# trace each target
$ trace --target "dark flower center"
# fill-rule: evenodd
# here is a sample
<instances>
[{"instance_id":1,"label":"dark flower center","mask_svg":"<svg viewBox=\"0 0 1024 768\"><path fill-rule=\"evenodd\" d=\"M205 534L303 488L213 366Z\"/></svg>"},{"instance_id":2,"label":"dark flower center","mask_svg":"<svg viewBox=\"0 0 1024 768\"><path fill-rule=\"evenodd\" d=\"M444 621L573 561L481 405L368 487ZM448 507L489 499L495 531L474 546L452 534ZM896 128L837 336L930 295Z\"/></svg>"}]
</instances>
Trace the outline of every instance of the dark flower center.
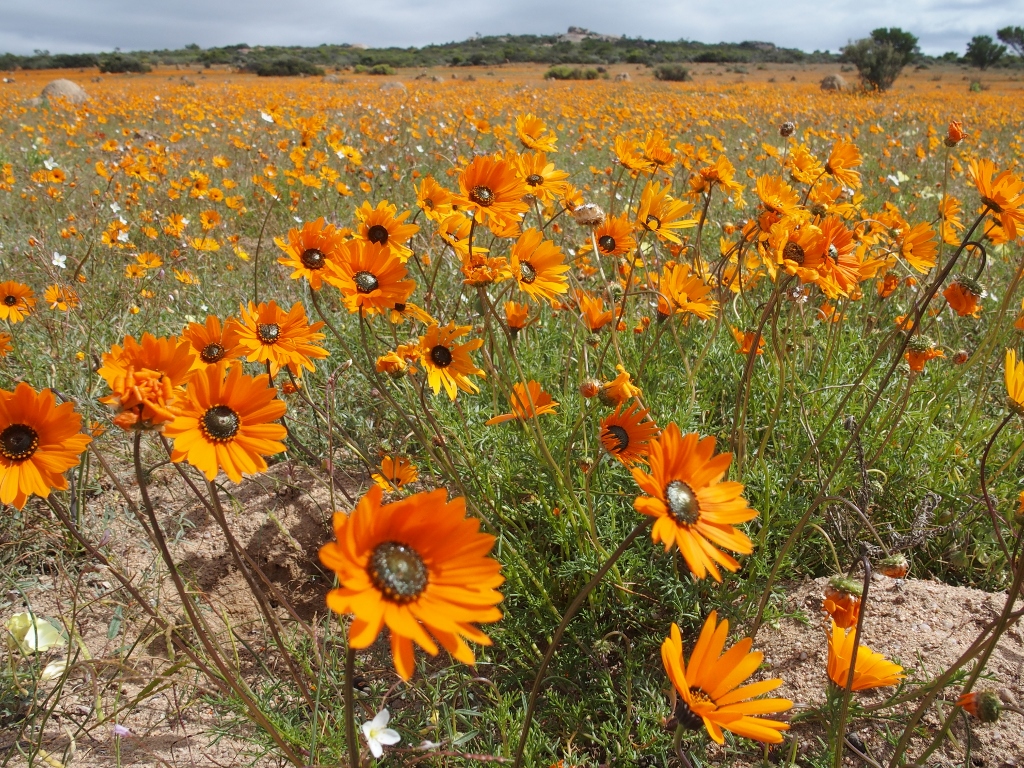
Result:
<instances>
[{"instance_id":1,"label":"dark flower center","mask_svg":"<svg viewBox=\"0 0 1024 768\"><path fill-rule=\"evenodd\" d=\"M376 276L367 271L360 271L354 275L353 280L359 293L367 294L379 288L379 282Z\"/></svg>"},{"instance_id":2,"label":"dark flower center","mask_svg":"<svg viewBox=\"0 0 1024 768\"><path fill-rule=\"evenodd\" d=\"M312 248L304 251L300 257L300 261L304 267L310 270L318 270L324 267L326 259L325 255L318 249Z\"/></svg>"},{"instance_id":3,"label":"dark flower center","mask_svg":"<svg viewBox=\"0 0 1024 768\"><path fill-rule=\"evenodd\" d=\"M214 342L205 346L200 353L200 357L203 362L208 364L212 364L217 362L223 358L226 352L225 348L219 343Z\"/></svg>"},{"instance_id":4,"label":"dark flower center","mask_svg":"<svg viewBox=\"0 0 1024 768\"><path fill-rule=\"evenodd\" d=\"M629 436L626 429L619 425L611 425L606 428L606 431L616 440L618 444L614 451L620 453L626 450L629 444Z\"/></svg>"},{"instance_id":5,"label":"dark flower center","mask_svg":"<svg viewBox=\"0 0 1024 768\"><path fill-rule=\"evenodd\" d=\"M981 196L981 201L989 208L996 213L1003 213L1003 208L992 199L985 196Z\"/></svg>"},{"instance_id":6,"label":"dark flower center","mask_svg":"<svg viewBox=\"0 0 1024 768\"><path fill-rule=\"evenodd\" d=\"M276 324L258 324L256 331L257 337L261 343L269 345L276 344L280 337L280 326Z\"/></svg>"},{"instance_id":7,"label":"dark flower center","mask_svg":"<svg viewBox=\"0 0 1024 768\"><path fill-rule=\"evenodd\" d=\"M435 345L430 352L430 357L434 364L440 367L444 368L450 365L453 361L453 357L450 349L443 345Z\"/></svg>"},{"instance_id":8,"label":"dark flower center","mask_svg":"<svg viewBox=\"0 0 1024 768\"><path fill-rule=\"evenodd\" d=\"M615 250L616 242L614 238L610 235L604 235L598 239L599 248L606 253L610 253Z\"/></svg>"},{"instance_id":9,"label":"dark flower center","mask_svg":"<svg viewBox=\"0 0 1024 768\"><path fill-rule=\"evenodd\" d=\"M31 457L39 447L39 436L36 430L26 424L11 424L0 433L0 453L7 459L13 461L22 461Z\"/></svg>"},{"instance_id":10,"label":"dark flower center","mask_svg":"<svg viewBox=\"0 0 1024 768\"><path fill-rule=\"evenodd\" d=\"M520 278L523 283L531 284L536 280L537 274L536 269L528 262L522 261L524 262L520 262Z\"/></svg>"},{"instance_id":11,"label":"dark flower center","mask_svg":"<svg viewBox=\"0 0 1024 768\"><path fill-rule=\"evenodd\" d=\"M674 480L665 487L665 498L671 514L677 521L689 524L695 524L700 518L698 501L696 495L689 485L680 480Z\"/></svg>"},{"instance_id":12,"label":"dark flower center","mask_svg":"<svg viewBox=\"0 0 1024 768\"><path fill-rule=\"evenodd\" d=\"M705 726L702 717L694 711L683 697L679 697L673 714L678 724L688 730L700 730ZM689 690L690 695L695 699L702 702L711 702L710 698L702 689L692 686Z\"/></svg>"},{"instance_id":13,"label":"dark flower center","mask_svg":"<svg viewBox=\"0 0 1024 768\"><path fill-rule=\"evenodd\" d=\"M395 603L404 604L414 601L423 593L428 581L428 571L421 557L412 547L396 542L385 542L375 547L368 561L367 572L373 584L385 598Z\"/></svg>"},{"instance_id":14,"label":"dark flower center","mask_svg":"<svg viewBox=\"0 0 1024 768\"><path fill-rule=\"evenodd\" d=\"M542 176L537 174L530 174L526 179L526 183L531 186L538 186L542 185L544 180Z\"/></svg>"},{"instance_id":15,"label":"dark flower center","mask_svg":"<svg viewBox=\"0 0 1024 768\"><path fill-rule=\"evenodd\" d=\"M7 306L15 306L18 302L18 297L9 294L4 297L4 304Z\"/></svg>"},{"instance_id":16,"label":"dark flower center","mask_svg":"<svg viewBox=\"0 0 1024 768\"><path fill-rule=\"evenodd\" d=\"M370 227L367 232L367 239L371 242L381 244L385 244L388 242L389 232L385 226L377 224Z\"/></svg>"},{"instance_id":17,"label":"dark flower center","mask_svg":"<svg viewBox=\"0 0 1024 768\"><path fill-rule=\"evenodd\" d=\"M661 222L659 218L653 215L648 215L645 221L645 225L648 229L653 230L658 230L661 226Z\"/></svg>"},{"instance_id":18,"label":"dark flower center","mask_svg":"<svg viewBox=\"0 0 1024 768\"><path fill-rule=\"evenodd\" d=\"M803 249L798 243L789 241L784 248L783 253L784 258L795 262L798 264L804 264L805 254Z\"/></svg>"},{"instance_id":19,"label":"dark flower center","mask_svg":"<svg viewBox=\"0 0 1024 768\"><path fill-rule=\"evenodd\" d=\"M834 243L830 243L826 251L826 255L830 258L837 263L839 254L838 248L836 247Z\"/></svg>"},{"instance_id":20,"label":"dark flower center","mask_svg":"<svg viewBox=\"0 0 1024 768\"><path fill-rule=\"evenodd\" d=\"M228 442L238 433L240 426L240 417L233 409L225 405L218 405L210 408L205 412L202 418L202 430L207 438L215 442Z\"/></svg>"},{"instance_id":21,"label":"dark flower center","mask_svg":"<svg viewBox=\"0 0 1024 768\"><path fill-rule=\"evenodd\" d=\"M468 196L471 201L481 206L488 207L494 203L494 194L491 189L485 186L475 186L471 191Z\"/></svg>"},{"instance_id":22,"label":"dark flower center","mask_svg":"<svg viewBox=\"0 0 1024 768\"><path fill-rule=\"evenodd\" d=\"M396 312L403 313L406 308L406 304L401 302L394 304L394 309Z\"/></svg>"}]
</instances>

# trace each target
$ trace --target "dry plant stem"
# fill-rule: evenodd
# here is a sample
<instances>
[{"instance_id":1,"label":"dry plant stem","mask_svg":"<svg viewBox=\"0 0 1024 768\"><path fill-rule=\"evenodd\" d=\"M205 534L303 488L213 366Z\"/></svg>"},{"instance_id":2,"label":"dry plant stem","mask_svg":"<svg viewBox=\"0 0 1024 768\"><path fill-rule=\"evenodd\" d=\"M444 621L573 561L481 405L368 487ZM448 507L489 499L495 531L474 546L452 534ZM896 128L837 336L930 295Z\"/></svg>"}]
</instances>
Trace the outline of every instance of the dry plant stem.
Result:
<instances>
[{"instance_id":1,"label":"dry plant stem","mask_svg":"<svg viewBox=\"0 0 1024 768\"><path fill-rule=\"evenodd\" d=\"M521 768L530 727L543 681L549 664L568 625L593 590L632 543L654 523L654 517L639 522L617 548L605 561L588 583L582 588L564 614L552 637L552 641L539 666L531 691L514 760L514 768Z\"/></svg>"},{"instance_id":2,"label":"dry plant stem","mask_svg":"<svg viewBox=\"0 0 1024 768\"><path fill-rule=\"evenodd\" d=\"M213 516L223 532L237 570L242 574L261 611L265 618L274 640L289 670L291 677L311 710L315 706L306 681L300 673L281 635L280 620L270 606L257 580L239 554L242 548L230 529L216 488L211 481L207 485L213 509Z\"/></svg>"},{"instance_id":3,"label":"dry plant stem","mask_svg":"<svg viewBox=\"0 0 1024 768\"><path fill-rule=\"evenodd\" d=\"M999 516L988 490L987 475L987 463L990 452L998 436L1015 414L1011 410L992 434L983 452L980 463L979 476L982 495L999 545L1011 567L1015 565L1003 536Z\"/></svg>"},{"instance_id":4,"label":"dry plant stem","mask_svg":"<svg viewBox=\"0 0 1024 768\"><path fill-rule=\"evenodd\" d=\"M141 431L135 431L133 450L134 465L144 511L149 519L152 535L171 576L172 581L191 623L206 651L210 656L225 682L240 699L250 715L275 741L289 761L298 766L304 765L304 761L296 755L277 729L264 715L235 671L228 668L219 651L214 647L208 626L196 612L191 597L182 580L168 547L150 498L141 459Z\"/></svg>"},{"instance_id":5,"label":"dry plant stem","mask_svg":"<svg viewBox=\"0 0 1024 768\"><path fill-rule=\"evenodd\" d=\"M355 650L348 641L346 653L344 691L346 740L349 756L350 768L358 768L360 764L359 759L359 747L356 736L354 702L354 680Z\"/></svg>"},{"instance_id":6,"label":"dry plant stem","mask_svg":"<svg viewBox=\"0 0 1024 768\"><path fill-rule=\"evenodd\" d=\"M843 760L843 743L845 739L845 730L856 667L856 663L866 610L872 571L870 561L867 555L863 555L861 561L864 571L864 578L860 609L856 626L853 647L848 674L842 697L839 714L836 724L835 750L833 756L833 768L842 768Z\"/></svg>"},{"instance_id":7,"label":"dry plant stem","mask_svg":"<svg viewBox=\"0 0 1024 768\"><path fill-rule=\"evenodd\" d=\"M255 252L253 259L253 295L255 304L259 304L259 274L258 269L260 252L266 227L275 204L280 199L277 197L272 197L272 201L268 208L260 229Z\"/></svg>"},{"instance_id":8,"label":"dry plant stem","mask_svg":"<svg viewBox=\"0 0 1024 768\"><path fill-rule=\"evenodd\" d=\"M828 474L823 480L821 489L787 539L776 558L759 601L757 612L751 631L751 637L755 636L762 622L763 614L779 571L786 557L813 513L820 505L827 494L828 487L852 449L867 419L860 419L846 445L840 453ZM913 325L917 325L941 285L952 270L974 231L988 214L988 207L975 220L960 246L921 298L914 312ZM889 344L887 338L879 347L854 384L844 396L836 408L819 438L804 453L800 463L804 463L838 419L843 410ZM888 369L881 379L865 409L865 413L870 413L877 404L902 360L911 336L905 332ZM783 494L787 494L796 480L796 474L786 485ZM901 331L894 331L889 338L893 337Z\"/></svg>"}]
</instances>

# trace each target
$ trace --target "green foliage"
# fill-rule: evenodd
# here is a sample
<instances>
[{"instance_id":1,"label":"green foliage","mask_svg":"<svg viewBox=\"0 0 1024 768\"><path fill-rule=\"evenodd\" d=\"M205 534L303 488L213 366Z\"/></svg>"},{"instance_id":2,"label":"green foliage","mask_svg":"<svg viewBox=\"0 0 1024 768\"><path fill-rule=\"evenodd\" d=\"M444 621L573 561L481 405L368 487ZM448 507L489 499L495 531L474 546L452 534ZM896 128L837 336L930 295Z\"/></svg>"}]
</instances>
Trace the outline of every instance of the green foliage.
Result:
<instances>
[{"instance_id":1,"label":"green foliage","mask_svg":"<svg viewBox=\"0 0 1024 768\"><path fill-rule=\"evenodd\" d=\"M354 72L362 74L379 75L392 75L396 74L396 70L388 64L376 64L371 66L361 65L356 65L354 68Z\"/></svg>"},{"instance_id":2,"label":"green foliage","mask_svg":"<svg viewBox=\"0 0 1024 768\"><path fill-rule=\"evenodd\" d=\"M152 69L149 64L134 56L117 53L101 55L96 63L101 73L143 73L148 72Z\"/></svg>"},{"instance_id":3,"label":"green foliage","mask_svg":"<svg viewBox=\"0 0 1024 768\"><path fill-rule=\"evenodd\" d=\"M680 64L673 64L666 63L657 66L654 70L654 77L659 80L679 82L692 80L692 77L686 67Z\"/></svg>"},{"instance_id":4,"label":"green foliage","mask_svg":"<svg viewBox=\"0 0 1024 768\"><path fill-rule=\"evenodd\" d=\"M259 76L287 76L310 75L324 75L324 69L296 56L279 57L269 62L262 62L255 67L254 71Z\"/></svg>"},{"instance_id":5,"label":"green foliage","mask_svg":"<svg viewBox=\"0 0 1024 768\"><path fill-rule=\"evenodd\" d=\"M891 41L892 33L901 30L875 30L875 33L885 32L886 34L859 40L842 48L842 60L853 64L857 69L862 81L866 86L881 91L889 90L913 54L906 51L906 40L896 37L896 45Z\"/></svg>"},{"instance_id":6,"label":"green foliage","mask_svg":"<svg viewBox=\"0 0 1024 768\"><path fill-rule=\"evenodd\" d=\"M602 76L595 68L587 68L571 67L563 65L559 65L551 68L544 75L544 79L571 80L595 80Z\"/></svg>"},{"instance_id":7,"label":"green foliage","mask_svg":"<svg viewBox=\"0 0 1024 768\"><path fill-rule=\"evenodd\" d=\"M1007 51L1007 46L996 43L990 35L979 35L972 38L966 49L965 58L970 64L983 70L997 63Z\"/></svg>"},{"instance_id":8,"label":"green foliage","mask_svg":"<svg viewBox=\"0 0 1024 768\"><path fill-rule=\"evenodd\" d=\"M1024 27L1016 26L1007 26L997 31L997 38L1011 48L1018 57L1024 57Z\"/></svg>"},{"instance_id":9,"label":"green foliage","mask_svg":"<svg viewBox=\"0 0 1024 768\"><path fill-rule=\"evenodd\" d=\"M918 45L918 38L912 34L894 26L893 28L878 28L872 31L871 39L880 45L890 45L900 56L904 66L910 63L920 52Z\"/></svg>"}]
</instances>

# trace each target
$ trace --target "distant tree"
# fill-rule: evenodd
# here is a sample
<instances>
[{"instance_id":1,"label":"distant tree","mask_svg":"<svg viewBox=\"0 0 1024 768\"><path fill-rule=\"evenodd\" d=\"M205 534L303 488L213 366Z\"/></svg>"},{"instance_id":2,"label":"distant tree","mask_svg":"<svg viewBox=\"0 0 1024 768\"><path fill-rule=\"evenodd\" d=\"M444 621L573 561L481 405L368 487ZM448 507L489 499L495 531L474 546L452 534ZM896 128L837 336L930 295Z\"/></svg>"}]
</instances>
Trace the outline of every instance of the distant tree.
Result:
<instances>
[{"instance_id":1,"label":"distant tree","mask_svg":"<svg viewBox=\"0 0 1024 768\"><path fill-rule=\"evenodd\" d=\"M880 28L874 30L869 37L851 43L841 49L841 60L851 63L856 67L862 81L867 85L880 91L890 88L904 67L912 61L919 52L916 36L897 28Z\"/></svg>"},{"instance_id":2,"label":"distant tree","mask_svg":"<svg viewBox=\"0 0 1024 768\"><path fill-rule=\"evenodd\" d=\"M1017 26L1013 27L1008 26L997 31L997 36L999 40L1009 46L1017 56L1024 58L1024 27Z\"/></svg>"},{"instance_id":3,"label":"distant tree","mask_svg":"<svg viewBox=\"0 0 1024 768\"><path fill-rule=\"evenodd\" d=\"M145 62L132 56L123 55L119 52L106 55L101 55L98 59L97 65L100 71L104 73L140 73L149 72L152 68Z\"/></svg>"},{"instance_id":4,"label":"distant tree","mask_svg":"<svg viewBox=\"0 0 1024 768\"><path fill-rule=\"evenodd\" d=\"M655 78L659 80L670 81L688 81L692 79L688 69L681 64L675 63L664 63L657 66L654 71Z\"/></svg>"},{"instance_id":5,"label":"distant tree","mask_svg":"<svg viewBox=\"0 0 1024 768\"><path fill-rule=\"evenodd\" d=\"M1006 52L1007 47L996 43L990 35L980 35L972 38L966 49L965 58L970 64L983 70L998 62Z\"/></svg>"}]
</instances>

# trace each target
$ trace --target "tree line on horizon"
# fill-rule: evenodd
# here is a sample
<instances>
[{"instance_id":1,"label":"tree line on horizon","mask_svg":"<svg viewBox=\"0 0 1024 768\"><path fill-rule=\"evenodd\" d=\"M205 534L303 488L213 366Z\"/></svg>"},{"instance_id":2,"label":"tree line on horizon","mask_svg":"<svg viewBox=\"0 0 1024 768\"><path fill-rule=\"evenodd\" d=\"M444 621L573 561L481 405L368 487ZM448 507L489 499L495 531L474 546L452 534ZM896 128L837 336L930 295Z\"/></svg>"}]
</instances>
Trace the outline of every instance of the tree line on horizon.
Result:
<instances>
[{"instance_id":1,"label":"tree line on horizon","mask_svg":"<svg viewBox=\"0 0 1024 768\"><path fill-rule=\"evenodd\" d=\"M661 41L625 37L593 36L574 43L555 35L516 35L476 37L465 41L406 48L368 48L347 44L325 44L314 47L290 46L250 46L244 43L204 49L194 43L179 49L131 52L54 54L40 49L30 55L0 54L0 70L98 68L101 73L146 72L154 66L229 66L240 71L266 75L317 75L329 70L352 69L387 75L397 68L448 66L495 66L507 63L532 63L554 65L606 65L626 63L654 67L665 64L706 63L739 64L778 63L824 63L841 61L854 64L866 84L882 91L890 86L905 65L938 60L969 64L984 69L994 66L1018 66L1024 63L1024 27L1005 27L996 33L1002 45L987 35L972 38L963 57L953 51L934 58L921 53L915 36L898 28L875 29L868 38L849 43L838 53L815 51L811 53L757 41L710 44L687 40ZM1015 55L1006 55L1009 48Z\"/></svg>"}]
</instances>

